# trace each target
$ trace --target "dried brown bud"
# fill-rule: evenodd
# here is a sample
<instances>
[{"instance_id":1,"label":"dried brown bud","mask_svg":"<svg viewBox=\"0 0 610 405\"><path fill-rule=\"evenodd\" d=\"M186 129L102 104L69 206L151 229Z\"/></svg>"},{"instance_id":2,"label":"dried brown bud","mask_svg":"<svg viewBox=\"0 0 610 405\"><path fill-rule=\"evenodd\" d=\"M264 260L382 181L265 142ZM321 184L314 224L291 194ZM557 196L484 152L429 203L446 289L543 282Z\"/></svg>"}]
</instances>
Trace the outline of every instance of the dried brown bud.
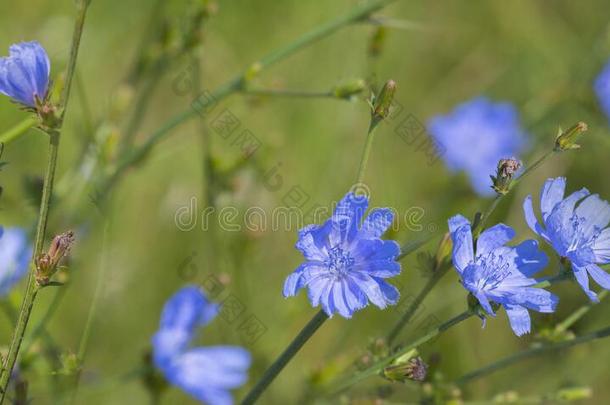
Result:
<instances>
[{"instance_id":1,"label":"dried brown bud","mask_svg":"<svg viewBox=\"0 0 610 405\"><path fill-rule=\"evenodd\" d=\"M73 231L68 231L59 235L55 236L47 252L40 255L36 260L36 280L39 286L45 285L49 283L51 277L56 271L58 265L63 258L68 255L75 239Z\"/></svg>"},{"instance_id":2,"label":"dried brown bud","mask_svg":"<svg viewBox=\"0 0 610 405\"><path fill-rule=\"evenodd\" d=\"M393 381L404 381L408 379L414 381L420 382L424 381L427 375L428 366L421 357L417 356L412 358L405 363L389 366L384 369L384 373L385 377Z\"/></svg>"}]
</instances>

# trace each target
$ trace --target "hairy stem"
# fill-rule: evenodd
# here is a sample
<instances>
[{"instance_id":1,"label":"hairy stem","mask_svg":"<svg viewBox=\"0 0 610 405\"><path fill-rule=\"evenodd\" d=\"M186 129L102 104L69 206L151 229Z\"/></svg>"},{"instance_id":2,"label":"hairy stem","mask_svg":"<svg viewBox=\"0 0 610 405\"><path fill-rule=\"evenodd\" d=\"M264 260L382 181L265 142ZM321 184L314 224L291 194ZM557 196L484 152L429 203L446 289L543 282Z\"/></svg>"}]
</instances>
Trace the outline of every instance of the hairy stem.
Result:
<instances>
[{"instance_id":1,"label":"hairy stem","mask_svg":"<svg viewBox=\"0 0 610 405\"><path fill-rule=\"evenodd\" d=\"M318 329L328 318L325 312L321 309L301 331L291 343L270 367L266 371L260 380L242 401L242 405L247 405L254 404L265 390L301 348Z\"/></svg>"},{"instance_id":2,"label":"hairy stem","mask_svg":"<svg viewBox=\"0 0 610 405\"><path fill-rule=\"evenodd\" d=\"M0 143L5 144L5 145L20 137L36 125L38 121L36 117L31 115L11 128L0 134Z\"/></svg>"},{"instance_id":3,"label":"hairy stem","mask_svg":"<svg viewBox=\"0 0 610 405\"><path fill-rule=\"evenodd\" d=\"M44 182L37 227L31 269L29 273L26 290L3 369L0 375L0 404L4 402L9 381L18 356L31 313L39 288L35 280L35 259L41 254L44 243L54 182L59 148L60 133L68 102L75 69L87 9L89 4L89 0L82 0L77 3L78 11L73 35L71 51L67 69L65 86L62 93L59 106L61 110L60 118L55 128L48 129L49 143L48 163L44 178Z\"/></svg>"},{"instance_id":4,"label":"hairy stem","mask_svg":"<svg viewBox=\"0 0 610 405\"><path fill-rule=\"evenodd\" d=\"M281 89L252 89L248 88L241 91L244 95L261 96L281 97L296 98L336 98L332 92L328 91L309 91L303 90Z\"/></svg>"},{"instance_id":5,"label":"hairy stem","mask_svg":"<svg viewBox=\"0 0 610 405\"><path fill-rule=\"evenodd\" d=\"M373 143L374 138L375 130L380 120L372 117L367 134L365 144L360 162L358 173L356 181L356 185L363 183L364 177Z\"/></svg>"}]
</instances>

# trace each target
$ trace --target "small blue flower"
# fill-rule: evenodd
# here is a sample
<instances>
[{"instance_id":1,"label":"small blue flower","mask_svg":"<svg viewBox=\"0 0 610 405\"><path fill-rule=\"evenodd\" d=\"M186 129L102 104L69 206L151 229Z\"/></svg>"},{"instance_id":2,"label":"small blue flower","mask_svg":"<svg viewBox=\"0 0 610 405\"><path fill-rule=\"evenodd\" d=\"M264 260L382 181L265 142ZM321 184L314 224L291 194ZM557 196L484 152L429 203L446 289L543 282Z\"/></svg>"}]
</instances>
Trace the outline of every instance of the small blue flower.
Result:
<instances>
[{"instance_id":1,"label":"small blue flower","mask_svg":"<svg viewBox=\"0 0 610 405\"><path fill-rule=\"evenodd\" d=\"M31 260L32 253L32 249L28 241L25 231L19 228L8 228L4 230L0 229L0 297L4 297L8 294L15 284L19 282L28 272L29 261Z\"/></svg>"},{"instance_id":2,"label":"small blue flower","mask_svg":"<svg viewBox=\"0 0 610 405\"><path fill-rule=\"evenodd\" d=\"M17 102L28 107L36 108L37 100L42 101L46 98L49 86L50 66L50 62L47 54L43 47L36 41L26 42L13 45L9 48L9 56L0 58L0 92Z\"/></svg>"},{"instance_id":3,"label":"small blue flower","mask_svg":"<svg viewBox=\"0 0 610 405\"><path fill-rule=\"evenodd\" d=\"M383 279L399 275L401 268L396 259L400 252L400 246L394 241L379 239L393 221L393 214L390 209L382 208L372 210L360 226L361 221L368 206L368 197L358 196L350 192L339 203L331 218L322 225L310 225L300 230L296 248L301 251L306 260L285 281L283 292L285 297L294 296L301 288L308 287L310 303L315 307L321 304L323 309L330 318L335 312L346 318L350 318L354 312L367 306L369 301L381 309L398 301L399 291Z\"/></svg>"},{"instance_id":4,"label":"small blue flower","mask_svg":"<svg viewBox=\"0 0 610 405\"><path fill-rule=\"evenodd\" d=\"M214 405L232 404L233 400L229 391L242 385L247 381L247 373L251 360L249 352L238 346L222 346L189 348L189 345L197 330L211 321L218 314L218 306L208 301L204 294L197 287L188 286L181 289L168 300L163 309L159 329L152 339L154 364L164 375L168 381L203 403Z\"/></svg>"},{"instance_id":5,"label":"small blue flower","mask_svg":"<svg viewBox=\"0 0 610 405\"><path fill-rule=\"evenodd\" d=\"M449 219L449 227L453 245L453 263L461 278L463 286L478 300L481 306L489 315L496 316L491 301L502 305L506 311L514 333L519 336L530 332L531 322L528 309L543 313L554 312L559 298L544 289L532 287L539 282L532 276L545 267L548 260L545 254L539 250L537 242L533 240L527 240L514 247L504 245L514 237L514 230L503 224L496 225L482 232L476 242L476 251L474 247L471 226L467 219L459 215Z\"/></svg>"},{"instance_id":6,"label":"small blue flower","mask_svg":"<svg viewBox=\"0 0 610 405\"><path fill-rule=\"evenodd\" d=\"M610 62L609 60L596 79L594 83L594 90L601 105L603 111L610 121Z\"/></svg>"},{"instance_id":7,"label":"small blue flower","mask_svg":"<svg viewBox=\"0 0 610 405\"><path fill-rule=\"evenodd\" d=\"M489 196L494 194L490 178L495 172L500 159L517 156L525 149L527 136L520 124L518 113L515 107L509 103L494 103L483 97L479 97L459 105L448 115L432 117L427 126L428 131L436 141L444 147L443 159L450 170L455 172L464 171L469 177L473 188L479 195Z\"/></svg>"},{"instance_id":8,"label":"small blue flower","mask_svg":"<svg viewBox=\"0 0 610 405\"><path fill-rule=\"evenodd\" d=\"M564 198L566 183L566 178L561 177L553 179L548 179L541 190L540 205L544 227L539 222L534 212L531 195L526 198L523 206L526 220L530 228L549 243L562 258L566 258L570 260L576 280L591 300L597 301L597 295L589 289L589 274L603 289L610 289L610 275L600 268L597 264L605 264L610 263L610 229L608 225L610 221L610 204L600 198L597 194L591 196L588 190L584 188Z\"/></svg>"}]
</instances>

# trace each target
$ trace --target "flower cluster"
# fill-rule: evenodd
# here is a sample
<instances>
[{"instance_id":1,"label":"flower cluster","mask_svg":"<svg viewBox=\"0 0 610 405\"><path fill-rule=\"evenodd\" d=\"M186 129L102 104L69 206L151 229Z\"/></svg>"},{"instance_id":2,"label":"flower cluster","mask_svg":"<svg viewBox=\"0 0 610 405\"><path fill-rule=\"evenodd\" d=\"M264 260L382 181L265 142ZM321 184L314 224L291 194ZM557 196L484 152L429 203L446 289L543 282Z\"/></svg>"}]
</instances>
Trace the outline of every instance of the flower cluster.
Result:
<instances>
[{"instance_id":1,"label":"flower cluster","mask_svg":"<svg viewBox=\"0 0 610 405\"><path fill-rule=\"evenodd\" d=\"M480 196L492 196L494 192L489 178L495 171L499 160L519 155L525 148L527 141L527 135L521 127L517 110L510 103L494 103L485 97L480 97L459 105L449 115L432 117L427 126L428 131L435 140L441 144L452 146L442 156L448 168L452 171L464 171L469 177L473 188Z\"/></svg>"},{"instance_id":2,"label":"flower cluster","mask_svg":"<svg viewBox=\"0 0 610 405\"><path fill-rule=\"evenodd\" d=\"M286 280L284 286L284 297L294 296L300 289L307 287L309 291L309 300L314 307L321 305L328 316L337 313L346 318L350 318L354 312L365 307L370 302L382 309L398 301L399 293L396 288L383 280L400 274L401 266L396 260L400 252L400 247L395 241L379 239L393 222L393 212L386 208L375 209L363 220L364 214L368 206L368 197L356 195L350 192L340 201L333 214L323 225L311 225L300 230L296 248L301 251L306 261L297 268Z\"/></svg>"},{"instance_id":3,"label":"flower cluster","mask_svg":"<svg viewBox=\"0 0 610 405\"><path fill-rule=\"evenodd\" d=\"M250 355L244 348L232 346L199 347L193 348L189 346L198 328L207 325L218 313L218 306L208 301L199 288L188 286L180 290L167 301L162 312L159 329L152 339L154 364L171 384L180 388L198 400L213 405L233 404L232 397L229 391L244 384L247 380L247 373L251 360Z\"/></svg>"}]
</instances>

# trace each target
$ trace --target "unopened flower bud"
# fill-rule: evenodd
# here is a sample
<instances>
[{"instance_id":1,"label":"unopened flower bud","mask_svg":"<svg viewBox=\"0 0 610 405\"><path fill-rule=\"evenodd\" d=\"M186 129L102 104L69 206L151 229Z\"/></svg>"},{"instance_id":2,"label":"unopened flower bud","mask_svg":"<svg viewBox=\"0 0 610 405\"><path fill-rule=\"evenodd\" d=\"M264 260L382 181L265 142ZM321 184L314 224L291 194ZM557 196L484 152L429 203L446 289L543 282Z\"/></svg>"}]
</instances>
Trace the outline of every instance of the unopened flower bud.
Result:
<instances>
[{"instance_id":1,"label":"unopened flower bud","mask_svg":"<svg viewBox=\"0 0 610 405\"><path fill-rule=\"evenodd\" d=\"M493 184L492 188L499 194L504 194L508 193L512 181L515 174L521 167L521 162L513 157L508 159L501 159L498 164L497 169L496 176L490 176L492 180Z\"/></svg>"},{"instance_id":2,"label":"unopened flower bud","mask_svg":"<svg viewBox=\"0 0 610 405\"><path fill-rule=\"evenodd\" d=\"M374 120L380 121L388 117L390 112L396 90L396 84L394 80L389 80L384 86L380 92L374 100L373 106L373 110L372 114Z\"/></svg>"},{"instance_id":3,"label":"unopened flower bud","mask_svg":"<svg viewBox=\"0 0 610 405\"><path fill-rule=\"evenodd\" d=\"M555 151L563 151L571 149L576 149L580 148L580 145L576 144L576 142L584 132L588 130L587 124L583 122L579 122L567 130L562 132L560 128L555 144Z\"/></svg>"},{"instance_id":4,"label":"unopened flower bud","mask_svg":"<svg viewBox=\"0 0 610 405\"><path fill-rule=\"evenodd\" d=\"M586 399L590 399L593 394L591 387L571 387L569 388L565 388L558 391L556 397L557 400L562 402L579 401Z\"/></svg>"},{"instance_id":5,"label":"unopened flower bud","mask_svg":"<svg viewBox=\"0 0 610 405\"><path fill-rule=\"evenodd\" d=\"M68 231L59 235L55 236L47 252L40 255L36 260L36 280L38 284L42 286L48 284L52 275L56 272L57 267L59 263L70 251L71 246L74 242L74 231Z\"/></svg>"},{"instance_id":6,"label":"unopened flower bud","mask_svg":"<svg viewBox=\"0 0 610 405\"><path fill-rule=\"evenodd\" d=\"M412 358L407 361L400 364L397 364L386 367L383 372L385 377L392 381L401 381L410 380L420 382L424 381L427 375L428 365L423 361L421 357L417 356Z\"/></svg>"},{"instance_id":7,"label":"unopened flower bud","mask_svg":"<svg viewBox=\"0 0 610 405\"><path fill-rule=\"evenodd\" d=\"M336 85L332 91L334 96L338 98L346 99L350 99L360 93L365 89L366 85L365 81L361 79L355 79Z\"/></svg>"}]
</instances>

